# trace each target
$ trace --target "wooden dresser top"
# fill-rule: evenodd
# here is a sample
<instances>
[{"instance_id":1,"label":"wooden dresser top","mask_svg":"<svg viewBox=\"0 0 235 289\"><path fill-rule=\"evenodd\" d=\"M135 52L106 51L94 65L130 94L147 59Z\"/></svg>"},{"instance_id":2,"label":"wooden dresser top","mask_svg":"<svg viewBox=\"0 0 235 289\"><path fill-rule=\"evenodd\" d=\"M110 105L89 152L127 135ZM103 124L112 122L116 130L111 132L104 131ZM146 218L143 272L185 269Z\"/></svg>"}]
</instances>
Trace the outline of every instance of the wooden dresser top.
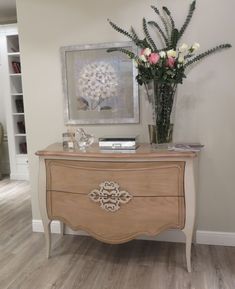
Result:
<instances>
[{"instance_id":1,"label":"wooden dresser top","mask_svg":"<svg viewBox=\"0 0 235 289\"><path fill-rule=\"evenodd\" d=\"M100 150L98 144L94 144L88 148L84 151L79 149L69 150L64 150L62 144L63 143L55 143L42 150L36 152L36 156L47 157L58 157L67 158L65 157L86 158L110 158L114 159L118 158L127 159L131 158L135 159L142 158L193 158L197 157L197 153L189 151L185 152L180 152L157 149L152 148L150 144L141 144L136 150L130 151L131 150L125 151L116 151Z\"/></svg>"}]
</instances>

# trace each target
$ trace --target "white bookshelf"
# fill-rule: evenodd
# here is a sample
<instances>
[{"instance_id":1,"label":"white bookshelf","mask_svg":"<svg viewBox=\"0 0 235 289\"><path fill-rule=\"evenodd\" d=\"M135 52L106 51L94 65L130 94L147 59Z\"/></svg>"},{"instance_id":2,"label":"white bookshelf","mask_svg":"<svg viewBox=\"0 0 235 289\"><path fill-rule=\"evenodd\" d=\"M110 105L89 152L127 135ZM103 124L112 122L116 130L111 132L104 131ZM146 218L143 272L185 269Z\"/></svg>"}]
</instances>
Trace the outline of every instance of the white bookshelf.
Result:
<instances>
[{"instance_id":1,"label":"white bookshelf","mask_svg":"<svg viewBox=\"0 0 235 289\"><path fill-rule=\"evenodd\" d=\"M26 180L29 178L28 167L27 142L27 136L25 124L24 99L22 84L21 63L18 33L16 25L2 25L0 28L1 33L0 34L1 42L0 40L1 66L2 64L0 77L3 77L6 118L8 142L10 166L10 175L11 179L22 180Z\"/></svg>"}]
</instances>

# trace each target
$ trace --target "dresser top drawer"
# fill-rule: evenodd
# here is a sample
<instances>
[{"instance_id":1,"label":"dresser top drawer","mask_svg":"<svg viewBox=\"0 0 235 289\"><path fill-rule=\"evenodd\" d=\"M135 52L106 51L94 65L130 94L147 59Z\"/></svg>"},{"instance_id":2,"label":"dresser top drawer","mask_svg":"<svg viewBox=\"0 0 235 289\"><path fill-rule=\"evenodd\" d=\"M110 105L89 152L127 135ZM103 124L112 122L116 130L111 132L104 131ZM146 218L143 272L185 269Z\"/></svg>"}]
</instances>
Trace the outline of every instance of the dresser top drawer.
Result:
<instances>
[{"instance_id":1,"label":"dresser top drawer","mask_svg":"<svg viewBox=\"0 0 235 289\"><path fill-rule=\"evenodd\" d=\"M134 196L184 196L184 172L185 162L88 162L65 160L46 160L47 184L47 190L52 191L57 191L82 194L88 194L94 190L102 190L102 184L105 182L111 182L116 184L121 191L126 191Z\"/></svg>"}]
</instances>

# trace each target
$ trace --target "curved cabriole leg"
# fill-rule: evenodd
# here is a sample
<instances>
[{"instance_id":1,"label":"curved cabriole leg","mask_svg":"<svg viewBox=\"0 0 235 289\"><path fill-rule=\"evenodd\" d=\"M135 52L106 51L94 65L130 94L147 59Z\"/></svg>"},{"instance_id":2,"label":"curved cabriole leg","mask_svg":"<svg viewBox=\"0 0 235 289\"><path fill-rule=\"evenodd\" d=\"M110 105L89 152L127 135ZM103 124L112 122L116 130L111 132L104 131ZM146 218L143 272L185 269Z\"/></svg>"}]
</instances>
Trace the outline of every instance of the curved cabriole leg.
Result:
<instances>
[{"instance_id":1,"label":"curved cabriole leg","mask_svg":"<svg viewBox=\"0 0 235 289\"><path fill-rule=\"evenodd\" d=\"M51 221L47 221L49 222L43 222L44 230L45 237L46 241L46 254L47 258L50 258L51 244L51 231L50 229Z\"/></svg>"},{"instance_id":2,"label":"curved cabriole leg","mask_svg":"<svg viewBox=\"0 0 235 289\"><path fill-rule=\"evenodd\" d=\"M46 175L45 162L43 158L40 158L39 163L39 178L38 191L39 203L41 215L44 231L45 236L46 240L46 250L47 258L51 257L50 256L51 244L51 227L50 229L51 220L48 218L46 204Z\"/></svg>"},{"instance_id":3,"label":"curved cabriole leg","mask_svg":"<svg viewBox=\"0 0 235 289\"><path fill-rule=\"evenodd\" d=\"M194 163L192 159L186 161L185 172L185 196L186 216L185 226L183 230L184 233L186 237L186 256L187 268L188 272L191 272L191 249L192 239L194 231L195 217L195 182L194 167Z\"/></svg>"},{"instance_id":4,"label":"curved cabriole leg","mask_svg":"<svg viewBox=\"0 0 235 289\"><path fill-rule=\"evenodd\" d=\"M184 231L186 239L186 260L188 273L189 272L193 271L191 269L191 252L192 238L193 232L188 231L187 233L185 229Z\"/></svg>"}]
</instances>

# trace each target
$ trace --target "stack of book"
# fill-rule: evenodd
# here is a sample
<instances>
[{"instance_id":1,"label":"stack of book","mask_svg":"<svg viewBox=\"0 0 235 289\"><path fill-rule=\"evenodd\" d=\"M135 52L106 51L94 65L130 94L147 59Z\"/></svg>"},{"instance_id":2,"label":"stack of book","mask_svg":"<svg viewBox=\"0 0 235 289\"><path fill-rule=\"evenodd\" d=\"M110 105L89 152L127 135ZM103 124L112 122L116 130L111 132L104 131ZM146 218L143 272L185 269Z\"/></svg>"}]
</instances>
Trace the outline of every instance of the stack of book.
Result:
<instances>
[{"instance_id":1,"label":"stack of book","mask_svg":"<svg viewBox=\"0 0 235 289\"><path fill-rule=\"evenodd\" d=\"M99 138L99 148L102 150L119 150L117 151L124 150L136 150L136 149L138 146L138 137L136 136L132 136L130 137L103 137Z\"/></svg>"}]
</instances>

